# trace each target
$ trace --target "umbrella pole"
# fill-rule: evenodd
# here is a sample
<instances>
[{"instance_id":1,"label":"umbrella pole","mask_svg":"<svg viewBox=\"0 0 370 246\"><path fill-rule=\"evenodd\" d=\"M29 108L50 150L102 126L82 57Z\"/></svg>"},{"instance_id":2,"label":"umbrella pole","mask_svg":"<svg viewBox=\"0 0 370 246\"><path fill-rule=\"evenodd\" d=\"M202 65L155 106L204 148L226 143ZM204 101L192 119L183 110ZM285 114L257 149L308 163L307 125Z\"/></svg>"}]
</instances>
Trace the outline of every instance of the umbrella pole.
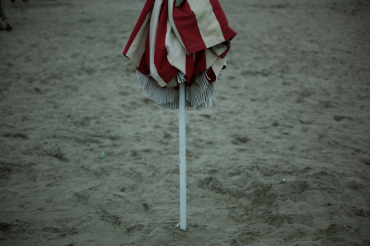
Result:
<instances>
[{"instance_id":1,"label":"umbrella pole","mask_svg":"<svg viewBox=\"0 0 370 246\"><path fill-rule=\"evenodd\" d=\"M185 82L179 83L179 161L180 183L180 230L186 230L186 128L185 105Z\"/></svg>"}]
</instances>

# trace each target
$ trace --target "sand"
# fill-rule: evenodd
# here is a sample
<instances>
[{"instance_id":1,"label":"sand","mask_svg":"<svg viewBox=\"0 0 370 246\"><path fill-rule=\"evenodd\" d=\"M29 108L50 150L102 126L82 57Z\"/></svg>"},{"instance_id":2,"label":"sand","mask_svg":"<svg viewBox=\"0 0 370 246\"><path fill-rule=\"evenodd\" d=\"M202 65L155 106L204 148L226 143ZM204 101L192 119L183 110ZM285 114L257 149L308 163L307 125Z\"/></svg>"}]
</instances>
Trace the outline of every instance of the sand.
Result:
<instances>
[{"instance_id":1,"label":"sand","mask_svg":"<svg viewBox=\"0 0 370 246\"><path fill-rule=\"evenodd\" d=\"M228 57L228 66L213 98L213 108L202 111L187 109L187 206L188 230L184 232L176 227L179 219L178 113L159 107L146 96L138 82L132 64L121 54L145 1L113 0L74 1L70 0L30 0L28 4L18 0L14 3L4 0L3 5L14 31L0 33L0 245L18 246L37 245L83 246L88 245L213 245L370 245L370 44L370 2L363 0L220 0L230 25L238 33Z\"/></svg>"}]
</instances>

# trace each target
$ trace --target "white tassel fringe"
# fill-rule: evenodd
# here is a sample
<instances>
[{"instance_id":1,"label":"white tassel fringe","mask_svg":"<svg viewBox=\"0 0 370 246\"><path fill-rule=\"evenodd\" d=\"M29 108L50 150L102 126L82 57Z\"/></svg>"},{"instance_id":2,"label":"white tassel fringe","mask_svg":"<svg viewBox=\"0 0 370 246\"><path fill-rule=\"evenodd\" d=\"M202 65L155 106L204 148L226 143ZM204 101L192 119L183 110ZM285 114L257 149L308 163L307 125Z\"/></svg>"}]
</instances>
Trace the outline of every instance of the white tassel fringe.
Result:
<instances>
[{"instance_id":1,"label":"white tassel fringe","mask_svg":"<svg viewBox=\"0 0 370 246\"><path fill-rule=\"evenodd\" d=\"M173 89L173 87L166 88L164 87L160 87L156 81L148 76L136 71L139 82L147 96L155 102L160 106L164 108L168 108L174 110L179 108L179 98L178 91ZM207 75L207 71L197 74L196 81L199 85L199 89L192 92L189 86L186 86L185 97L186 103L186 107L195 107L199 111L206 109L212 106L211 98L217 90L215 85L216 81L212 83L208 82L209 78ZM177 78L178 83L181 83L185 82L185 75L178 71ZM220 81L222 76L221 73L217 76L217 81Z\"/></svg>"}]
</instances>

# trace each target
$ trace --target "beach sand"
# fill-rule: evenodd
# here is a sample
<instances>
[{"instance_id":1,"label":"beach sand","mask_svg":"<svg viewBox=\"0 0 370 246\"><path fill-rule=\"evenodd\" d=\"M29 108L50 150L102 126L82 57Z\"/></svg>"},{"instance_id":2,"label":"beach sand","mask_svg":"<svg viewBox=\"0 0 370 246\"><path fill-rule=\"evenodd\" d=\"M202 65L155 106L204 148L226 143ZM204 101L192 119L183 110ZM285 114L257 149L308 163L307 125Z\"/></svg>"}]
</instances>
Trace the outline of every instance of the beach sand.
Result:
<instances>
[{"instance_id":1,"label":"beach sand","mask_svg":"<svg viewBox=\"0 0 370 246\"><path fill-rule=\"evenodd\" d=\"M3 5L14 31L0 33L0 245L14 246L43 245L79 246L92 245L120 246L133 245L218 245L370 245L370 34L370 2L363 0L229 0L220 0L232 28L238 33L228 57L228 66L213 98L213 108L199 112L193 109L187 109L187 232L176 227L179 221L178 113L158 106L147 97L138 83L133 65L123 56L122 52L145 1L113 0L74 1L70 0L30 0L27 4L19 0L14 3L4 0Z\"/></svg>"}]
</instances>

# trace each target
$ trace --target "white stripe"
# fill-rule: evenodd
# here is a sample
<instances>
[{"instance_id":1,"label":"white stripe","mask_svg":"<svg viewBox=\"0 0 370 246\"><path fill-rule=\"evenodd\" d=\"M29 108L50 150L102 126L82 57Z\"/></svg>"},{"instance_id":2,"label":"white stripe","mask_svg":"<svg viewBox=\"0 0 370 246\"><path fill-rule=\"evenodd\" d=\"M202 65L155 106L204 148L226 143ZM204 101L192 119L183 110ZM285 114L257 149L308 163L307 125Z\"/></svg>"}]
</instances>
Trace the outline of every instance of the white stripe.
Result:
<instances>
[{"instance_id":1,"label":"white stripe","mask_svg":"<svg viewBox=\"0 0 370 246\"><path fill-rule=\"evenodd\" d=\"M198 25L199 30L207 48L214 46L225 41L222 31L221 27L213 11L213 8L209 0L186 0L189 4L191 9L194 13L196 17Z\"/></svg>"},{"instance_id":2,"label":"white stripe","mask_svg":"<svg viewBox=\"0 0 370 246\"><path fill-rule=\"evenodd\" d=\"M176 0L175 7L177 7L185 0Z\"/></svg>"},{"instance_id":3,"label":"white stripe","mask_svg":"<svg viewBox=\"0 0 370 246\"><path fill-rule=\"evenodd\" d=\"M206 69L208 70L212 65L219 57L211 50L213 49L205 49L206 61Z\"/></svg>"},{"instance_id":4,"label":"white stripe","mask_svg":"<svg viewBox=\"0 0 370 246\"><path fill-rule=\"evenodd\" d=\"M168 54L167 58L170 64L175 67L179 70L184 74L186 73L186 52L176 35L171 26L171 24L169 20L167 20L167 32L165 42L166 47Z\"/></svg>"},{"instance_id":5,"label":"white stripe","mask_svg":"<svg viewBox=\"0 0 370 246\"><path fill-rule=\"evenodd\" d=\"M141 59L145 51L146 41L148 32L150 16L151 16L151 10L147 15L145 20L139 31L136 36L129 48L129 49L126 54L126 55L134 65L135 67L139 67Z\"/></svg>"},{"instance_id":6,"label":"white stripe","mask_svg":"<svg viewBox=\"0 0 370 246\"><path fill-rule=\"evenodd\" d=\"M226 51L228 47L222 43L217 45L211 47L211 48L216 54L216 55L220 56Z\"/></svg>"},{"instance_id":7,"label":"white stripe","mask_svg":"<svg viewBox=\"0 0 370 246\"><path fill-rule=\"evenodd\" d=\"M159 17L161 12L161 6L163 2L163 0L156 0L154 5L150 22L150 38L149 42L150 48L150 71L151 75L158 83L162 87L166 85L166 84L158 74L154 63L155 49L156 45L156 41L158 26Z\"/></svg>"},{"instance_id":8,"label":"white stripe","mask_svg":"<svg viewBox=\"0 0 370 246\"><path fill-rule=\"evenodd\" d=\"M214 72L216 76L217 77L221 72L224 65L226 66L226 56L225 59L220 58L222 57L217 57L219 58L212 64L212 69Z\"/></svg>"}]
</instances>

